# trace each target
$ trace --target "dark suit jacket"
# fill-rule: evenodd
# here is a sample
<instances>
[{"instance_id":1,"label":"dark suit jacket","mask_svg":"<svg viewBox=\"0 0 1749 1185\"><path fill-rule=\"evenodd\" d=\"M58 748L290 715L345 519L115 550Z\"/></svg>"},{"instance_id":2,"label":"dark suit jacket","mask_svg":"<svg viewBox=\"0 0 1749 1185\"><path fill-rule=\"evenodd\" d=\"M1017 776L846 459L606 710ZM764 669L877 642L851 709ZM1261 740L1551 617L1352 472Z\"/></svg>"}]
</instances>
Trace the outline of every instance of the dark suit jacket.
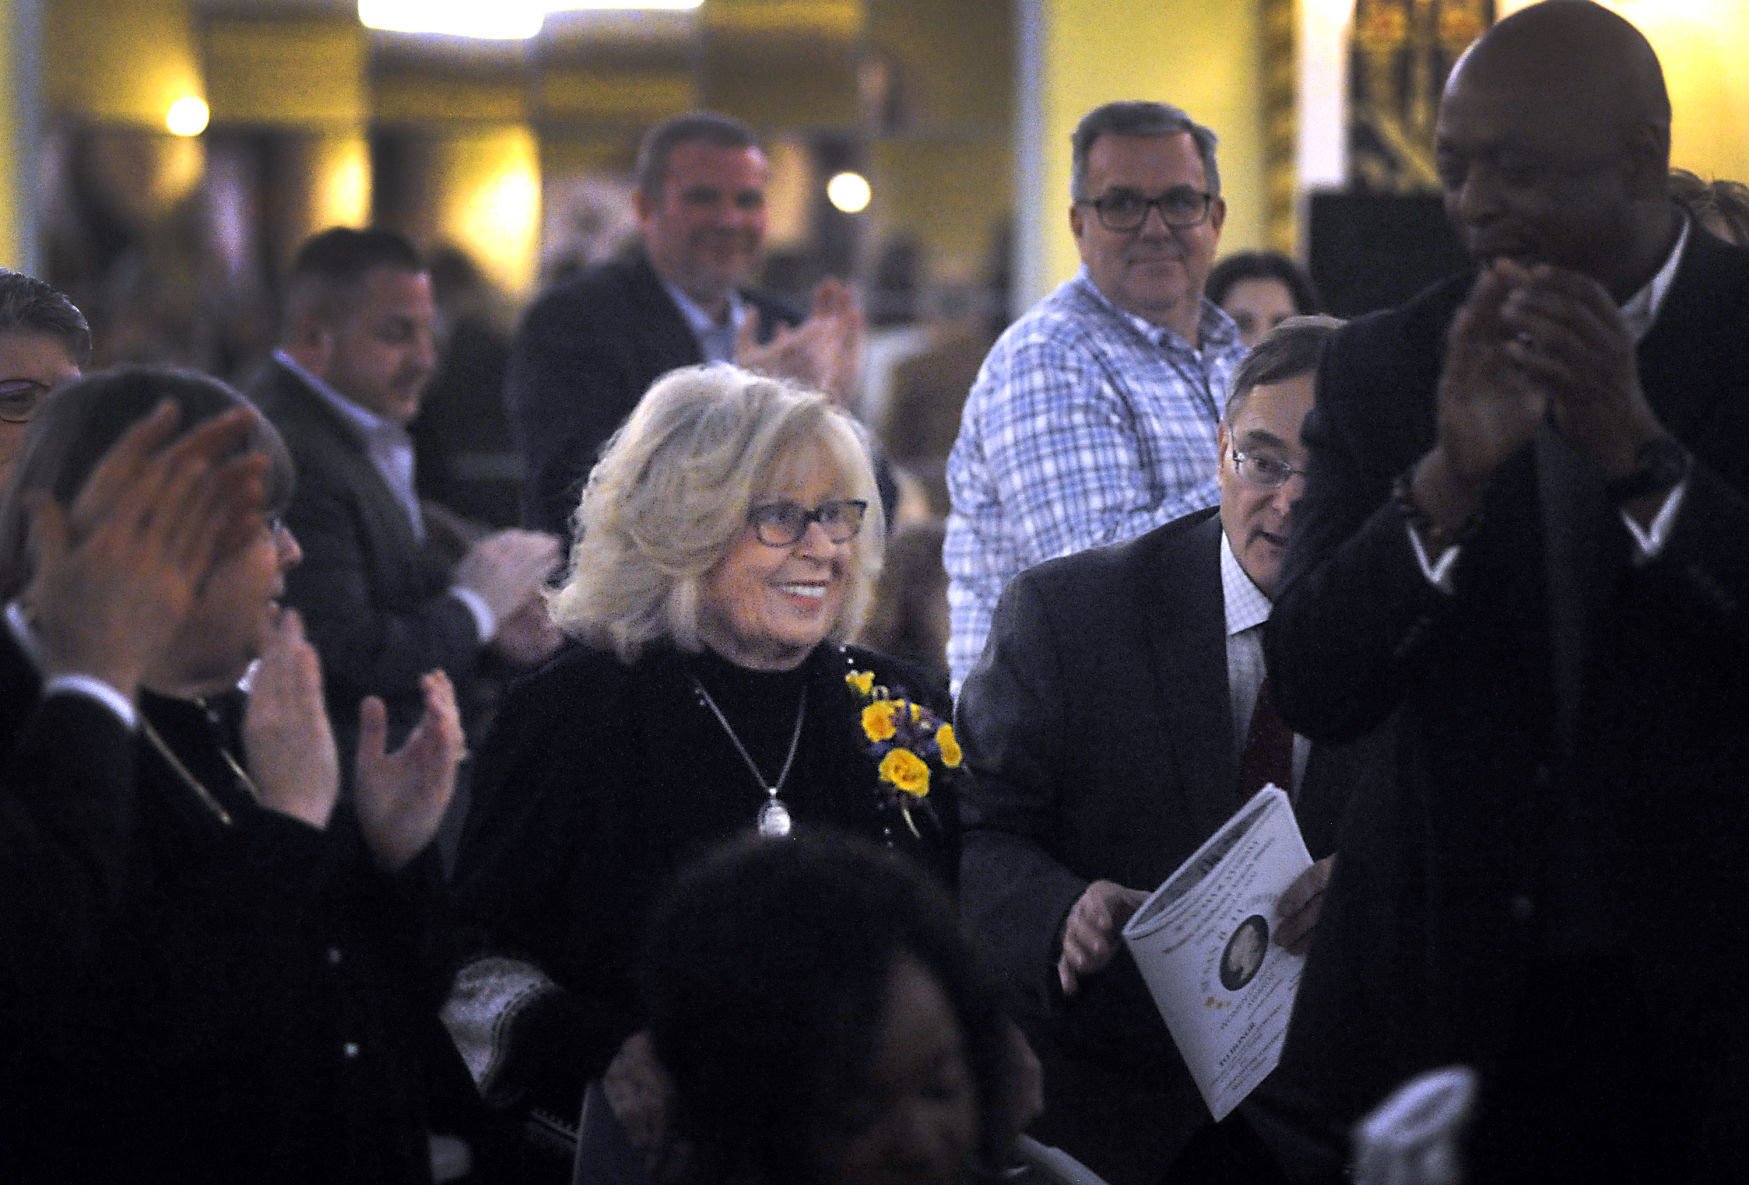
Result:
<instances>
[{"instance_id":1,"label":"dark suit jacket","mask_svg":"<svg viewBox=\"0 0 1749 1185\"><path fill-rule=\"evenodd\" d=\"M600 263L544 292L527 310L513 342L505 393L513 433L524 460L523 525L567 538L581 489L602 448L657 377L673 369L703 362L697 340L641 251L630 259ZM743 290L742 295L759 314L761 338L799 319L793 309L761 293Z\"/></svg>"},{"instance_id":2,"label":"dark suit jacket","mask_svg":"<svg viewBox=\"0 0 1749 1185\"><path fill-rule=\"evenodd\" d=\"M1444 332L1469 283L1452 280L1398 310L1357 320L1330 341L1306 431L1311 470L1268 639L1268 658L1283 715L1315 740L1344 740L1400 709L1399 792L1356 808L1300 997L1284 1071L1309 1074L1331 1136L1410 1073L1452 1060L1480 1066L1487 1090L1532 966L1579 940L1578 918L1614 927L1604 938L1646 1005L1683 1125L1674 1142L1718 1152L1741 1117L1745 1015L1737 957L1718 944L1749 926L1749 816L1741 801L1749 756L1749 501L1749 254L1695 232L1655 325L1638 349L1639 374L1654 412L1696 455L1695 470L1666 548L1643 568L1629 564L1629 536L1596 477L1555 464L1539 443L1511 460L1489 488L1483 528L1457 561L1454 596L1436 592L1421 575L1387 486L1431 446ZM1573 1066L1586 1066L1608 1042L1590 1041L1569 1051ZM1725 1173L1749 1176L1736 1141Z\"/></svg>"},{"instance_id":3,"label":"dark suit jacket","mask_svg":"<svg viewBox=\"0 0 1749 1185\"><path fill-rule=\"evenodd\" d=\"M404 510L370 462L368 451L349 426L294 374L272 362L247 392L283 435L297 470L297 487L285 518L303 550L303 562L288 574L285 601L304 614L309 636L321 656L330 713L346 769L356 743L358 704L368 694L380 695L388 705L392 745L398 743L423 711L418 679L432 668L443 668L454 682L465 712L470 705L473 676L482 648L474 618L462 602L449 593L449 566L415 537Z\"/></svg>"},{"instance_id":4,"label":"dark suit jacket","mask_svg":"<svg viewBox=\"0 0 1749 1185\"><path fill-rule=\"evenodd\" d=\"M1047 1095L1043 1133L1119 1185L1156 1183L1208 1115L1126 950L1065 1004L1055 975L1061 932L1070 908L1093 879L1151 891L1239 808L1219 559L1220 519L1210 510L1160 527L1133 541L1049 561L1014 578L999 601L988 648L961 690L957 728L973 777L961 809L965 830L961 875L963 909L1017 998L1028 1032L1044 1039ZM1363 766L1363 754L1314 749L1298 799L1297 815L1313 856L1329 855L1351 780Z\"/></svg>"},{"instance_id":5,"label":"dark suit jacket","mask_svg":"<svg viewBox=\"0 0 1749 1185\"><path fill-rule=\"evenodd\" d=\"M22 1046L40 1035L42 1008L64 993L92 962L102 933L120 907L134 807L132 736L113 712L90 697L72 693L40 698L38 676L0 622L0 899L8 902L0 948L0 1036L6 1051L0 1058L8 1082L14 1079Z\"/></svg>"},{"instance_id":6,"label":"dark suit jacket","mask_svg":"<svg viewBox=\"0 0 1749 1185\"><path fill-rule=\"evenodd\" d=\"M260 807L231 773L219 745L236 741L228 722L192 703L141 693L140 713L233 820L224 825L143 736L125 741L135 808L123 855L120 893L108 917L80 917L54 902L33 923L87 924L89 951L48 997L28 1001L35 1043L6 1052L22 1066L0 1089L0 1177L10 1182L128 1180L166 1185L424 1183L431 1177L424 1119L424 1078L413 1045L416 1020L435 1008L423 945L427 933L423 884L415 875L383 876L370 862L342 814L324 831ZM28 731L40 689L37 676L8 633L0 629L0 752L36 743ZM104 728L62 743L107 747ZM31 895L11 900L8 915L36 905ZM8 937L18 934L26 919L10 917Z\"/></svg>"}]
</instances>

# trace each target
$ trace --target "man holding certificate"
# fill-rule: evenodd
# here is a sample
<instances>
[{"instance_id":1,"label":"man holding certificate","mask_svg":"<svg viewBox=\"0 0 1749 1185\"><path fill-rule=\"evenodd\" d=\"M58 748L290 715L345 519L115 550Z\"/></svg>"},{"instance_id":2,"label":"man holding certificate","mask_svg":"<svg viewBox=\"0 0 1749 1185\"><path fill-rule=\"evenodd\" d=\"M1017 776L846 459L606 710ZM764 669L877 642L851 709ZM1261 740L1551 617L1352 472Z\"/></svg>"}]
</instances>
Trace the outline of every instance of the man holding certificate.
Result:
<instances>
[{"instance_id":1,"label":"man holding certificate","mask_svg":"<svg viewBox=\"0 0 1749 1185\"><path fill-rule=\"evenodd\" d=\"M1218 437L1219 510L1190 515L1129 542L1052 560L1017 576L1001 596L988 645L960 694L958 733L976 783L964 795L962 897L966 914L1004 975L1046 1070L1047 1110L1034 1133L1077 1156L1115 1185L1157 1185L1164 1179L1269 1181L1276 1171L1240 1114L1214 1126L1118 933L1137 905L1268 781L1294 794L1300 825L1316 864L1285 895L1273 926L1275 941L1302 949L1316 919L1340 813L1367 755L1314 749L1279 722L1264 688L1261 639L1306 468L1301 426L1312 400L1312 377L1323 344L1338 323L1326 317L1284 322L1250 354L1237 373Z\"/></svg>"}]
</instances>

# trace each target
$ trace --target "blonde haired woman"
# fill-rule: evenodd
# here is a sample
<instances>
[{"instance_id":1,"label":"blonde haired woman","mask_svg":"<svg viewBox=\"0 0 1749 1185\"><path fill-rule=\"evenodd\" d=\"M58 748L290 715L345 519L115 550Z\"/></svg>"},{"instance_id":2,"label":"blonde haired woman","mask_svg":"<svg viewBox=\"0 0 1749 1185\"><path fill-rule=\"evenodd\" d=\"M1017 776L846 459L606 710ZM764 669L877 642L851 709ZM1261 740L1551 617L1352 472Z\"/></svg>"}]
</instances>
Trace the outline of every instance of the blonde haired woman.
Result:
<instances>
[{"instance_id":1,"label":"blonde haired woman","mask_svg":"<svg viewBox=\"0 0 1749 1185\"><path fill-rule=\"evenodd\" d=\"M958 761L944 696L911 667L843 643L862 617L878 571L884 529L869 458L854 424L821 396L726 365L676 370L656 383L606 449L575 512L571 573L550 601L556 623L576 644L511 690L479 758L471 812L457 863L457 894L474 956L460 974L445 1017L489 1100L526 1104L569 1122L586 1086L642 1022L630 973L650 903L680 868L720 841L741 834L788 835L826 826L875 839L951 879L958 851L951 783Z\"/></svg>"}]
</instances>

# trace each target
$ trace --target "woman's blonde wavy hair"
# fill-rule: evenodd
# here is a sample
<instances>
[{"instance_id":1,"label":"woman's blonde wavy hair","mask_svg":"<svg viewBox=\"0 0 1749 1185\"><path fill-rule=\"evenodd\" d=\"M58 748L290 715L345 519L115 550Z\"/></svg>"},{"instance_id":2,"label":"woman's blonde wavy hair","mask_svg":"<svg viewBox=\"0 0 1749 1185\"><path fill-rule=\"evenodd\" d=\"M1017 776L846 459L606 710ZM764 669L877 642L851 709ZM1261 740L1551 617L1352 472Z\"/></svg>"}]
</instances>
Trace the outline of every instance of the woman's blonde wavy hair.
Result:
<instances>
[{"instance_id":1,"label":"woman's blonde wavy hair","mask_svg":"<svg viewBox=\"0 0 1749 1185\"><path fill-rule=\"evenodd\" d=\"M613 438L593 471L572 520L574 542L566 580L547 600L554 622L569 636L613 652L628 665L653 643L668 641L691 653L702 649L700 625L705 577L747 528L755 499L816 455L836 471L841 496L867 500L870 510L853 544L849 591L828 637L839 640L855 632L867 608L880 567L885 526L870 460L858 427L822 395L723 363L679 369L657 380Z\"/></svg>"}]
</instances>

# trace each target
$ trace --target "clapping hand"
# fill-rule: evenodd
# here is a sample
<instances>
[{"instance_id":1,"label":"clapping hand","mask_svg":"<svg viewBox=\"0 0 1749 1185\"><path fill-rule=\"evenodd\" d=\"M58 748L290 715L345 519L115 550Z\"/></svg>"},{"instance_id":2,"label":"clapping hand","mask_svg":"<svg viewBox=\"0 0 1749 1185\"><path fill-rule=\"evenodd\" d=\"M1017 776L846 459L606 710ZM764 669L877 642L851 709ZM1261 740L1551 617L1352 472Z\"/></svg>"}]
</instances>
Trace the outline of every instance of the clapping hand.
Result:
<instances>
[{"instance_id":1,"label":"clapping hand","mask_svg":"<svg viewBox=\"0 0 1749 1185\"><path fill-rule=\"evenodd\" d=\"M258 526L268 458L258 451L239 455L239 448L256 421L256 414L242 407L212 419L166 446L179 421L175 406L167 400L118 439L94 471L69 510L43 492L29 502L33 579L25 594L49 675L80 674L96 678L128 697L175 638L213 561Z\"/></svg>"},{"instance_id":2,"label":"clapping hand","mask_svg":"<svg viewBox=\"0 0 1749 1185\"><path fill-rule=\"evenodd\" d=\"M454 584L480 595L500 625L538 595L545 582L561 561L558 538L541 532L505 528L489 534L474 544L457 564L452 577Z\"/></svg>"},{"instance_id":3,"label":"clapping hand","mask_svg":"<svg viewBox=\"0 0 1749 1185\"><path fill-rule=\"evenodd\" d=\"M751 370L788 380L829 395L841 408L850 406L860 368L866 332L864 317L853 289L841 281L829 277L816 286L808 318L797 327L779 326L768 343L758 342L759 320L757 310L750 310L736 337L735 362Z\"/></svg>"},{"instance_id":4,"label":"clapping hand","mask_svg":"<svg viewBox=\"0 0 1749 1185\"><path fill-rule=\"evenodd\" d=\"M387 752L387 719L385 706L379 697L367 697L360 706L358 752L356 766L356 811L363 836L380 866L389 872L399 871L417 856L435 835L455 789L457 769L464 755L464 739L452 684L440 669L422 676L423 715L403 745L393 753Z\"/></svg>"},{"instance_id":5,"label":"clapping hand","mask_svg":"<svg viewBox=\"0 0 1749 1185\"><path fill-rule=\"evenodd\" d=\"M498 630L490 645L492 652L518 667L529 668L537 666L553 655L562 643L564 637L552 620L544 599L537 595L531 598L519 609L499 621Z\"/></svg>"},{"instance_id":6,"label":"clapping hand","mask_svg":"<svg viewBox=\"0 0 1749 1185\"><path fill-rule=\"evenodd\" d=\"M1589 276L1544 264L1525 269L1507 263L1501 267L1512 283L1500 310L1500 322L1507 335L1503 351L1547 397L1555 425L1574 447L1592 456L1607 478L1620 478L1635 469L1639 447L1664 432L1646 400L1638 375L1634 342L1619 309L1607 291Z\"/></svg>"},{"instance_id":7,"label":"clapping hand","mask_svg":"<svg viewBox=\"0 0 1749 1185\"><path fill-rule=\"evenodd\" d=\"M323 698L320 664L314 647L307 641L300 616L295 610L283 609L271 627L253 675L243 721L243 736L250 774L265 808L300 819L317 828L325 829L339 792L339 761Z\"/></svg>"}]
</instances>

